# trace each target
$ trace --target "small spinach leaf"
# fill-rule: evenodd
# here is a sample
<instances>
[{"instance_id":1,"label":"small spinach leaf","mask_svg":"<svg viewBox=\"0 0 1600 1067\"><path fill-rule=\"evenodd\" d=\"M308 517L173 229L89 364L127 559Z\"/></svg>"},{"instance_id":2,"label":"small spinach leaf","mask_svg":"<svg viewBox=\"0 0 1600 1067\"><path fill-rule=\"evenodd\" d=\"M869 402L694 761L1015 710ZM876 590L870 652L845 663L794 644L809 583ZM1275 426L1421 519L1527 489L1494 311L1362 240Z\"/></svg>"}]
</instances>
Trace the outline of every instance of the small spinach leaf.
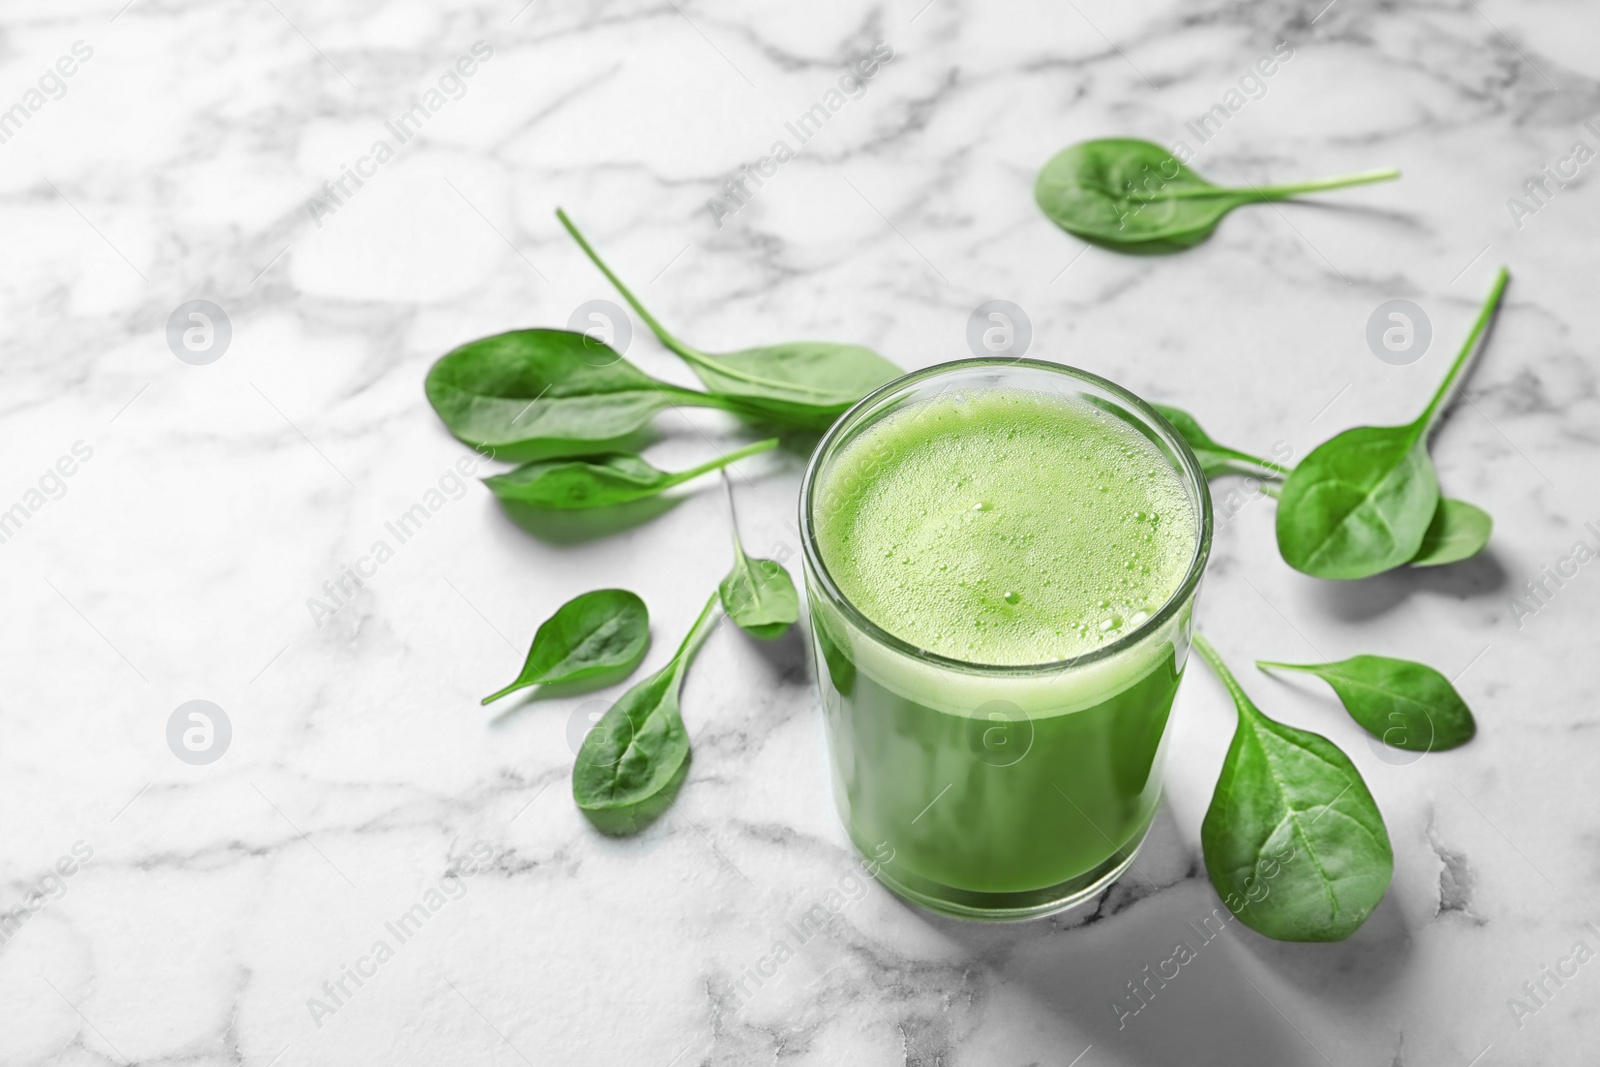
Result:
<instances>
[{"instance_id":1,"label":"small spinach leaf","mask_svg":"<svg viewBox=\"0 0 1600 1067\"><path fill-rule=\"evenodd\" d=\"M1393 427L1357 427L1343 432L1314 449L1290 474L1282 490L1276 520L1277 542L1283 559L1296 569L1316 577L1354 579L1374 575L1406 563L1416 557L1439 504L1437 477L1427 450L1427 440L1451 390L1465 368L1499 303L1509 275L1503 267L1463 348L1425 410L1411 423Z\"/></svg>"},{"instance_id":2,"label":"small spinach leaf","mask_svg":"<svg viewBox=\"0 0 1600 1067\"><path fill-rule=\"evenodd\" d=\"M649 313L591 246L563 210L557 210L558 219L587 255L664 345L685 361L713 394L727 399L736 412L754 420L811 430L827 429L837 417L870 391L904 373L897 366L864 346L823 342L793 342L750 348L724 354L709 354L684 344Z\"/></svg>"},{"instance_id":3,"label":"small spinach leaf","mask_svg":"<svg viewBox=\"0 0 1600 1067\"><path fill-rule=\"evenodd\" d=\"M573 798L581 811L601 833L621 836L643 831L670 806L687 773L690 756L688 737L679 711L680 691L685 674L699 646L716 623L719 597L712 595L672 659L662 669L628 691L602 717L584 738L573 771Z\"/></svg>"},{"instance_id":4,"label":"small spinach leaf","mask_svg":"<svg viewBox=\"0 0 1600 1067\"><path fill-rule=\"evenodd\" d=\"M1290 469L1272 461L1221 445L1207 434L1192 415L1179 408L1158 404L1151 404L1157 411L1170 422L1194 452L1208 478L1234 472L1241 466L1252 467L1276 476L1286 476Z\"/></svg>"},{"instance_id":5,"label":"small spinach leaf","mask_svg":"<svg viewBox=\"0 0 1600 1067\"><path fill-rule=\"evenodd\" d=\"M1257 668L1307 672L1328 681L1353 719L1369 733L1393 747L1420 752L1457 748L1475 735L1475 721L1467 705L1444 674L1421 663L1382 656L1360 655L1340 662L1300 665L1258 660Z\"/></svg>"},{"instance_id":6,"label":"small spinach leaf","mask_svg":"<svg viewBox=\"0 0 1600 1067\"><path fill-rule=\"evenodd\" d=\"M649 646L648 610L642 599L628 590L603 589L584 593L565 603L537 629L520 675L510 684L480 701L484 706L522 688L537 686L572 693L601 688L622 680L637 668Z\"/></svg>"},{"instance_id":7,"label":"small spinach leaf","mask_svg":"<svg viewBox=\"0 0 1600 1067\"><path fill-rule=\"evenodd\" d=\"M673 473L660 471L635 454L623 453L530 462L505 473L482 479L501 501L550 510L572 510L605 507L644 499L743 458L772 449L779 443L775 437L732 452L686 471Z\"/></svg>"},{"instance_id":8,"label":"small spinach leaf","mask_svg":"<svg viewBox=\"0 0 1600 1067\"><path fill-rule=\"evenodd\" d=\"M1046 164L1037 177L1034 197L1046 216L1062 228L1088 242L1117 251L1141 254L1163 254L1190 248L1208 238L1225 215L1241 204L1284 200L1302 194L1397 178L1397 169L1376 170L1338 178L1262 188L1233 189L1216 186L1176 159L1168 149L1144 140L1115 138L1082 142L1064 149Z\"/></svg>"},{"instance_id":9,"label":"small spinach leaf","mask_svg":"<svg viewBox=\"0 0 1600 1067\"><path fill-rule=\"evenodd\" d=\"M729 618L747 632L761 639L777 638L797 621L799 612L798 596L790 575L778 562L768 559L750 559L745 553L739 536L730 479L724 474L723 479L728 498L735 561L732 569L719 585L721 603Z\"/></svg>"},{"instance_id":10,"label":"small spinach leaf","mask_svg":"<svg viewBox=\"0 0 1600 1067\"><path fill-rule=\"evenodd\" d=\"M1380 903L1393 874L1393 852L1383 819L1359 772L1340 749L1321 735L1295 729L1270 719L1255 707L1206 638L1196 633L1193 645L1227 688L1237 710L1238 723L1200 833L1207 872L1226 906L1246 925L1277 941L1336 941L1351 935Z\"/></svg>"},{"instance_id":11,"label":"small spinach leaf","mask_svg":"<svg viewBox=\"0 0 1600 1067\"><path fill-rule=\"evenodd\" d=\"M553 329L528 329L507 332L460 345L438 360L429 371L425 385L427 398L451 432L463 442L509 460L598 452L604 445L639 431L656 413L675 405L730 407L728 401L652 379L624 360L617 352L583 333Z\"/></svg>"},{"instance_id":12,"label":"small spinach leaf","mask_svg":"<svg viewBox=\"0 0 1600 1067\"><path fill-rule=\"evenodd\" d=\"M1417 554L1410 561L1410 565L1417 567L1439 566L1471 558L1481 552L1489 540L1493 524L1491 516L1480 508L1464 501L1443 497L1426 531Z\"/></svg>"},{"instance_id":13,"label":"small spinach leaf","mask_svg":"<svg viewBox=\"0 0 1600 1067\"><path fill-rule=\"evenodd\" d=\"M757 638L772 639L782 635L798 618L798 596L788 572L778 563L769 559L748 559L736 545L737 558L733 569L719 586L719 592L725 609L736 624Z\"/></svg>"}]
</instances>

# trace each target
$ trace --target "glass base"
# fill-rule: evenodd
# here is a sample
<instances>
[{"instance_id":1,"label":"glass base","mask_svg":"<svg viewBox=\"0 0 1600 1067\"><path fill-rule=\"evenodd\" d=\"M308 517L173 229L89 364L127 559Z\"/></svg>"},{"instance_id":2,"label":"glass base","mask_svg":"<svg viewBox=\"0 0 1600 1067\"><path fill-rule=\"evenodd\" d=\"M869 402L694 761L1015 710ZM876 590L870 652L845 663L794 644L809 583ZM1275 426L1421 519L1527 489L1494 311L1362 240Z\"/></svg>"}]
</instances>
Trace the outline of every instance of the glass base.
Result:
<instances>
[{"instance_id":1,"label":"glass base","mask_svg":"<svg viewBox=\"0 0 1600 1067\"><path fill-rule=\"evenodd\" d=\"M891 871L888 866L880 866L876 876L878 881L902 899L933 912L962 919L997 922L1024 921L1058 914L1096 897L1125 873L1135 860L1145 837L1143 832L1132 849L1120 850L1091 871L1051 887L1023 892L1001 893L966 890L948 886L913 875ZM863 856L869 855L857 841L856 846Z\"/></svg>"}]
</instances>

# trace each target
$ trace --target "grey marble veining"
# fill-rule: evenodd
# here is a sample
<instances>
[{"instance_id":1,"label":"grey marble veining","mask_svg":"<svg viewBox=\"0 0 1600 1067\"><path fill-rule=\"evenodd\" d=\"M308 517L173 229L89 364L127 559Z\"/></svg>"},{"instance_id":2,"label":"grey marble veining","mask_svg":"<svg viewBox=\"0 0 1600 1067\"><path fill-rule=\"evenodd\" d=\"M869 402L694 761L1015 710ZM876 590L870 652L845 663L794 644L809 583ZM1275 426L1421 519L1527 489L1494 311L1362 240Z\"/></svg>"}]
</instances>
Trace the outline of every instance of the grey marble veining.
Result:
<instances>
[{"instance_id":1,"label":"grey marble veining","mask_svg":"<svg viewBox=\"0 0 1600 1067\"><path fill-rule=\"evenodd\" d=\"M964 1064L1577 1064L1593 1062L1598 1029L1600 809L1592 794L1600 566L1573 554L1600 526L1594 169L1574 148L1600 149L1599 10L1572 0L1406 4L1303 0L1225 5L913 1L885 5L678 3L32 2L0 15L0 339L0 516L20 507L0 546L7 611L0 615L0 909L27 912L0 944L0 1063ZM1213 678L1195 670L1179 692L1167 798L1137 869L1092 904L1049 920L996 928L935 919L902 905L864 875L833 814L815 693L798 636L761 648L724 626L708 641L683 694L694 768L672 813L637 840L600 839L572 808L570 740L587 698L537 702L491 720L476 700L514 674L532 629L560 600L601 584L634 588L649 602L659 664L726 568L725 506L709 481L649 524L575 544L529 536L496 507L421 396L426 367L455 343L520 325L562 325L585 300L616 298L552 218L566 206L660 318L708 350L811 336L864 342L910 369L967 355L966 318L982 300L1012 300L1032 320L1032 355L1080 365L1189 410L1231 444L1300 455L1344 426L1407 420L1425 403L1502 261L1515 274L1502 318L1433 448L1444 487L1495 514L1491 552L1469 564L1336 586L1297 575L1274 552L1271 505L1235 484L1202 599L1202 623L1234 663L1385 651L1428 661L1456 678L1481 727L1470 746L1412 762L1373 748L1322 689L1240 672L1261 706L1346 748L1382 806L1397 856L1388 898L1346 943L1280 945L1214 916L1197 837L1234 715ZM1287 181L1397 165L1402 181L1234 213L1202 248L1155 261L1087 249L1039 216L1030 191L1039 165L1068 142L1107 134L1183 143L1216 181ZM738 503L746 544L797 569L792 524L802 456L780 451L743 464ZM1363 339L1373 309L1401 297L1426 310L1434 343L1410 366L1380 362ZM714 415L664 413L652 459L686 465L751 433ZM199 698L224 709L232 737L215 763L184 763L167 742L174 709ZM205 366L175 358L167 319L195 298L224 309L232 341ZM894 54L803 143L788 128L880 42ZM708 206L782 140L794 151L732 214ZM692 380L636 323L628 357L664 380ZM1181 940L1193 952L1174 979L1147 984ZM430 517L402 541L388 527L420 501ZM350 596L329 593L355 567L371 571Z\"/></svg>"}]
</instances>

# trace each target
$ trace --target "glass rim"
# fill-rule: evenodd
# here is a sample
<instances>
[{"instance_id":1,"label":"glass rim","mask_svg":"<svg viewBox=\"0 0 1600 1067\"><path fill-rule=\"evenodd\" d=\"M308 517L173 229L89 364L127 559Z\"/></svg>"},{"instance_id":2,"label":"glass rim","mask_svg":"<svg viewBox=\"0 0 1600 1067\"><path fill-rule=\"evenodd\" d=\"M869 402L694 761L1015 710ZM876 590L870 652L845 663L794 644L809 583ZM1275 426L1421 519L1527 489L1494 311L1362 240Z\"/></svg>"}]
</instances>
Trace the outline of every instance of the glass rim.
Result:
<instances>
[{"instance_id":1,"label":"glass rim","mask_svg":"<svg viewBox=\"0 0 1600 1067\"><path fill-rule=\"evenodd\" d=\"M1106 660L1137 645L1151 633L1168 623L1196 590L1208 561L1213 533L1213 510L1208 481L1197 455L1174 426L1149 403L1113 381L1080 368L1038 359L999 357L976 357L942 363L907 373L873 390L836 419L817 445L807 463L800 490L800 532L805 562L831 601L851 623L875 641L908 656L939 667L971 674L1000 674L1030 676L1060 673ZM1187 482L1195 487L1199 508L1199 529L1192 558L1183 579L1158 610L1127 633L1101 647L1064 659L1033 664L989 664L953 658L918 646L886 630L869 618L838 588L824 562L817 541L813 516L817 477L823 458L839 445L840 439L887 395L940 375L976 368L1006 369L1014 367L1033 369L1081 381L1103 390L1139 414L1180 459Z\"/></svg>"}]
</instances>

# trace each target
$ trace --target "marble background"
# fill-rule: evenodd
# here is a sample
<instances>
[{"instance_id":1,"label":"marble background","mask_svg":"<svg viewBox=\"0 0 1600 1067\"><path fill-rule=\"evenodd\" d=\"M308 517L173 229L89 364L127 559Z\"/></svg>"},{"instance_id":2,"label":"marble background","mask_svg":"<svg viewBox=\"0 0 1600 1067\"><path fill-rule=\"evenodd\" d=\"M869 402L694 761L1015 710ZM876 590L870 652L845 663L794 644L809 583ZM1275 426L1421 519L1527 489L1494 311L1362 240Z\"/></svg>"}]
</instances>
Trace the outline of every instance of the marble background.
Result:
<instances>
[{"instance_id":1,"label":"marble background","mask_svg":"<svg viewBox=\"0 0 1600 1067\"><path fill-rule=\"evenodd\" d=\"M0 909L36 907L0 948L0 1064L1011 1064L1590 1064L1600 1035L1600 963L1587 963L1524 1019L1507 1006L1599 923L1600 812L1593 792L1600 566L1588 566L1522 619L1511 600L1597 522L1596 203L1588 170L1517 218L1507 201L1580 140L1597 147L1596 6L1572 1L1162 3L900 0L888 4L472 0L317 5L306 0L14 0L0 17L0 111L22 104L0 148L1 507L25 515L0 546ZM1273 551L1271 502L1245 501L1219 526L1202 623L1234 663L1383 651L1428 661L1456 678L1481 727L1470 746L1405 764L1374 750L1322 689L1241 673L1266 710L1345 746L1381 804L1397 852L1394 882L1378 912L1344 944L1278 945L1234 924L1122 1028L1112 1004L1218 903L1199 862L1198 830L1234 719L1215 679L1197 669L1179 693L1168 795L1140 869L1091 905L1052 920L992 928L930 919L872 885L748 1000L732 988L790 922L858 870L831 807L815 692L798 638L761 648L724 625L707 643L684 693L694 770L670 816L636 841L600 839L571 805L569 732L583 700L533 702L491 721L476 699L513 676L537 621L579 590L621 584L649 601L661 663L727 565L724 503L709 481L655 521L594 541L529 536L453 466L469 453L444 432L421 395L427 366L454 343L519 325L564 325L579 304L614 296L553 221L557 204L572 212L661 316L708 349L812 336L866 342L909 369L964 356L969 312L996 297L1026 309L1033 354L1083 366L1191 411L1231 444L1304 451L1347 425L1408 420L1442 373L1500 262L1515 276L1491 343L1434 446L1444 486L1494 512L1493 551L1470 564L1335 586L1290 572ZM1100 134L1186 141L1216 180L1283 181L1395 165L1405 178L1304 203L1238 210L1201 249L1158 261L1089 250L1042 219L1030 197L1034 172L1060 146ZM707 203L880 40L895 58L736 214L718 222ZM752 551L789 554L801 455L779 452L742 465L740 516ZM417 135L336 204L324 192L477 42L489 55ZM455 865L449 901L329 1015L308 1008ZM1436 340L1415 364L1382 363L1363 339L1373 309L1401 297L1426 309ZM307 606L433 489L441 506L330 618ZM651 456L668 468L751 437L717 416L665 414ZM189 699L215 702L232 726L222 758L192 766L168 748L168 720ZM195 298L223 308L232 340L207 366L174 358L168 316ZM1294 51L1203 146L1187 128L1283 42ZM628 357L652 374L688 384L685 368L637 329Z\"/></svg>"}]
</instances>

